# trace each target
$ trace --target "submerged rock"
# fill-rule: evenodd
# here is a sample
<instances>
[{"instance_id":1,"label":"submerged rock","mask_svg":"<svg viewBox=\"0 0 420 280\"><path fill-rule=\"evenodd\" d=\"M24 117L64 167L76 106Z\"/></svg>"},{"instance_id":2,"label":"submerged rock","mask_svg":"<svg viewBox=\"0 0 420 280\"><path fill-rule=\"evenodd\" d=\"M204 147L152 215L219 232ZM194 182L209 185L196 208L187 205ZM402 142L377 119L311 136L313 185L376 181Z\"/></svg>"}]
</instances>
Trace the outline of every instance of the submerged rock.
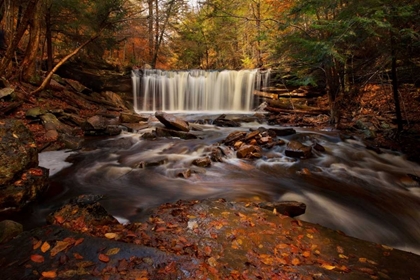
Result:
<instances>
[{"instance_id":1,"label":"submerged rock","mask_svg":"<svg viewBox=\"0 0 420 280\"><path fill-rule=\"evenodd\" d=\"M311 147L305 145L297 141L296 141L293 140L288 143L285 151L285 155L289 157L300 158L309 158L311 155L312 154Z\"/></svg>"},{"instance_id":2,"label":"submerged rock","mask_svg":"<svg viewBox=\"0 0 420 280\"><path fill-rule=\"evenodd\" d=\"M157 127L155 133L157 137L177 137L181 139L197 139L197 136L193 134L182 131L173 130L171 129L161 128Z\"/></svg>"}]
</instances>

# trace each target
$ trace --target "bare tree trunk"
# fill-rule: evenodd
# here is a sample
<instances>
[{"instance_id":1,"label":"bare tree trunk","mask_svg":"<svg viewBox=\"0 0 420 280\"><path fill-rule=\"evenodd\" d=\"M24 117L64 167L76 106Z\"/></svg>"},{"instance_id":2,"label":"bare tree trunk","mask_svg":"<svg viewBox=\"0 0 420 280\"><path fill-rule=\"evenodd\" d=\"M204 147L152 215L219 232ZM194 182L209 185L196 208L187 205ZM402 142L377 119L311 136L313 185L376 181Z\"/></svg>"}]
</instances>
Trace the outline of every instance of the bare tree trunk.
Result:
<instances>
[{"instance_id":1,"label":"bare tree trunk","mask_svg":"<svg viewBox=\"0 0 420 280\"><path fill-rule=\"evenodd\" d=\"M46 9L45 19L46 29L47 52L47 71L49 72L52 70L53 66L53 53L52 40L51 21L51 13L52 3L49 3Z\"/></svg>"},{"instance_id":2,"label":"bare tree trunk","mask_svg":"<svg viewBox=\"0 0 420 280\"><path fill-rule=\"evenodd\" d=\"M17 48L20 41L25 32L30 21L33 17L34 16L35 8L39 0L29 0L27 6L27 7L22 18L22 22L16 32L11 43L8 47L6 51L5 55L2 60L0 66L0 75L4 75L5 71L8 67L13 57L14 52Z\"/></svg>"},{"instance_id":3,"label":"bare tree trunk","mask_svg":"<svg viewBox=\"0 0 420 280\"><path fill-rule=\"evenodd\" d=\"M35 8L33 19L30 23L30 39L28 43L24 59L21 67L23 76L23 80L29 82L36 77L36 58L38 53L40 41L41 31L41 22L40 24L41 16L40 3L39 1Z\"/></svg>"},{"instance_id":4,"label":"bare tree trunk","mask_svg":"<svg viewBox=\"0 0 420 280\"><path fill-rule=\"evenodd\" d=\"M154 0L148 0L148 12L149 10L148 19L148 23L149 41L149 61L150 63L153 57L154 39L153 27L154 19L154 13L153 6Z\"/></svg>"},{"instance_id":5,"label":"bare tree trunk","mask_svg":"<svg viewBox=\"0 0 420 280\"><path fill-rule=\"evenodd\" d=\"M58 69L61 65L62 65L69 59L75 55L82 49L87 45L100 36L99 32L98 34L86 41L78 47L72 52L63 58L48 74L40 86L35 90L30 93L32 95L37 93L45 89L49 84L53 75Z\"/></svg>"}]
</instances>

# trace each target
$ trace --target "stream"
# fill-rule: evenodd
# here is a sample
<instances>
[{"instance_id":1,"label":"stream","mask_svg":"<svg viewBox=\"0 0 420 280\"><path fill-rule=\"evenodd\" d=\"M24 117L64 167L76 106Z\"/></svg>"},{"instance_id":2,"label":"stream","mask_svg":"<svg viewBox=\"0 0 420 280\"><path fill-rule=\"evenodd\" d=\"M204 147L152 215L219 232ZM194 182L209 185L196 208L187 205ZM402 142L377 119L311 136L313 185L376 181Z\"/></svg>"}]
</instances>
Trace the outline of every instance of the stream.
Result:
<instances>
[{"instance_id":1,"label":"stream","mask_svg":"<svg viewBox=\"0 0 420 280\"><path fill-rule=\"evenodd\" d=\"M284 155L285 146L276 146L269 150L263 150L263 157L255 160L238 159L233 152L221 162L213 162L210 168L200 168L191 164L194 159L209 154L209 146L222 142L230 132L239 130L246 131L262 126L269 128L265 123L242 123L240 128L223 128L210 125L194 125L202 131L191 131L200 139L188 140L160 138L156 140L142 140L141 135L145 132L149 132L161 124L156 120L149 123L150 127L137 133L125 132L118 137L98 139L87 139L81 151L64 151L44 152L39 155L40 165L50 169L51 187L45 198L25 214L24 225L29 228L45 224L45 216L79 194L94 194L103 195L101 202L108 212L123 222L140 221L147 217L151 209L163 203L190 199L223 198L234 201L276 201L295 200L307 204L306 213L297 218L344 232L348 235L420 254L420 185L406 174L410 174L420 177L420 166L405 159L403 155L385 150L380 154L365 148L364 144L356 139L341 140L337 131L318 131L302 128L295 128L299 133L281 138L286 141L297 140L306 145L317 143L325 148L325 152L314 151L310 159L294 159ZM186 179L177 175L187 169L191 170L191 176ZM199 115L182 116L189 121L204 117Z\"/></svg>"}]
</instances>

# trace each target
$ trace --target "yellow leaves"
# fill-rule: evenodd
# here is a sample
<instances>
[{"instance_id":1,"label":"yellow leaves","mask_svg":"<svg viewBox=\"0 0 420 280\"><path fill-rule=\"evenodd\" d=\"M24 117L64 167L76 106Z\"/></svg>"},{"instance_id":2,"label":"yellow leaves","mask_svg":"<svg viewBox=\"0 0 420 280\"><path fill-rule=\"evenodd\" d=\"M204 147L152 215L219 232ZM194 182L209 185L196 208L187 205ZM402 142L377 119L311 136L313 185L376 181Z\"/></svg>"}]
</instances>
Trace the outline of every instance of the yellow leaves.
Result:
<instances>
[{"instance_id":1,"label":"yellow leaves","mask_svg":"<svg viewBox=\"0 0 420 280\"><path fill-rule=\"evenodd\" d=\"M33 246L33 250L35 250L39 248L42 244L42 240L37 241L36 244L35 242Z\"/></svg>"},{"instance_id":2,"label":"yellow leaves","mask_svg":"<svg viewBox=\"0 0 420 280\"><path fill-rule=\"evenodd\" d=\"M262 263L268 265L272 265L274 264L274 260L272 256L267 254L260 254L259 257Z\"/></svg>"},{"instance_id":3,"label":"yellow leaves","mask_svg":"<svg viewBox=\"0 0 420 280\"><path fill-rule=\"evenodd\" d=\"M385 245L381 245L383 248L387 250L391 250L392 252L393 248Z\"/></svg>"},{"instance_id":4,"label":"yellow leaves","mask_svg":"<svg viewBox=\"0 0 420 280\"><path fill-rule=\"evenodd\" d=\"M41 247L41 251L44 253L48 251L50 248L51 247L49 243L45 241L42 245Z\"/></svg>"},{"instance_id":5,"label":"yellow leaves","mask_svg":"<svg viewBox=\"0 0 420 280\"><path fill-rule=\"evenodd\" d=\"M341 254L345 253L344 252L344 249L340 246L337 246L337 252Z\"/></svg>"},{"instance_id":6,"label":"yellow leaves","mask_svg":"<svg viewBox=\"0 0 420 280\"><path fill-rule=\"evenodd\" d=\"M31 255L30 258L33 262L40 263L44 262L44 257L42 255L34 254L35 255Z\"/></svg>"},{"instance_id":7,"label":"yellow leaves","mask_svg":"<svg viewBox=\"0 0 420 280\"><path fill-rule=\"evenodd\" d=\"M339 258L344 259L348 259L348 257L347 256L343 254L339 254Z\"/></svg>"},{"instance_id":8,"label":"yellow leaves","mask_svg":"<svg viewBox=\"0 0 420 280\"><path fill-rule=\"evenodd\" d=\"M337 267L332 265L331 265L327 263L324 263L320 266L323 268L328 270L332 270Z\"/></svg>"},{"instance_id":9,"label":"yellow leaves","mask_svg":"<svg viewBox=\"0 0 420 280\"><path fill-rule=\"evenodd\" d=\"M68 248L71 244L71 243L64 241L57 241L57 242L54 248L52 249L51 250L51 256L55 256L56 255L60 252Z\"/></svg>"},{"instance_id":10,"label":"yellow leaves","mask_svg":"<svg viewBox=\"0 0 420 280\"><path fill-rule=\"evenodd\" d=\"M107 239L116 239L118 235L115 233L106 233L105 236Z\"/></svg>"},{"instance_id":11,"label":"yellow leaves","mask_svg":"<svg viewBox=\"0 0 420 280\"><path fill-rule=\"evenodd\" d=\"M313 235L308 233L307 232L306 236L311 239L313 239Z\"/></svg>"},{"instance_id":12,"label":"yellow leaves","mask_svg":"<svg viewBox=\"0 0 420 280\"><path fill-rule=\"evenodd\" d=\"M115 255L119 253L120 249L121 248L112 248L108 250L105 254L108 256Z\"/></svg>"},{"instance_id":13,"label":"yellow leaves","mask_svg":"<svg viewBox=\"0 0 420 280\"><path fill-rule=\"evenodd\" d=\"M374 261L370 260L366 258L361 257L360 259L359 257L359 262L364 263L368 263L373 265L377 265L378 264Z\"/></svg>"},{"instance_id":14,"label":"yellow leaves","mask_svg":"<svg viewBox=\"0 0 420 280\"><path fill-rule=\"evenodd\" d=\"M44 271L46 272L42 272L42 276L46 278L56 278L57 276L57 275L56 271Z\"/></svg>"}]
</instances>

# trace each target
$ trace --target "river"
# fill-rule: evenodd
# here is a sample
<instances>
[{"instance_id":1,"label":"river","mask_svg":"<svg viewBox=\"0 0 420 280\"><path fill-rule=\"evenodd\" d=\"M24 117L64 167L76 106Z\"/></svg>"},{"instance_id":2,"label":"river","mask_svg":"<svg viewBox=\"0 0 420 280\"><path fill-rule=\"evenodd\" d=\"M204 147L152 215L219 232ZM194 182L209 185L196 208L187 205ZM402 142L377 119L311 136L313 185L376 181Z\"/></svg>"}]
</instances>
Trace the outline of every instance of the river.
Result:
<instances>
[{"instance_id":1,"label":"river","mask_svg":"<svg viewBox=\"0 0 420 280\"><path fill-rule=\"evenodd\" d=\"M237 159L234 152L222 162L213 162L210 168L200 168L191 164L194 159L209 154L209 146L219 143L231 132L237 130L248 131L262 126L271 127L265 123L242 123L240 128L223 128L210 125L194 125L202 131L192 131L200 138L192 140L170 139L142 140L141 135L162 124L152 120L149 128L136 133L125 132L118 137L98 139L87 139L82 150L45 152L40 154L40 165L49 168L51 172L51 187L46 197L25 214L24 224L27 228L44 224L46 215L79 194L94 194L103 195L101 203L108 211L122 222L141 221L150 213L150 209L163 203L186 199L222 198L234 201L274 201L295 200L307 204L306 213L297 218L342 231L348 235L420 254L420 185L406 174L420 176L420 166L407 160L399 153L384 150L379 154L366 148L362 141L355 139L342 140L337 131L318 131L301 128L295 128L299 133L281 138L286 141L297 140L309 146L316 142L325 148L325 152L314 151L310 159L294 159L284 155L285 146L276 146L269 150L263 150L263 158L253 160ZM176 176L185 169L192 170L191 176L187 178ZM185 119L191 120L203 117L198 115L185 115Z\"/></svg>"}]
</instances>

